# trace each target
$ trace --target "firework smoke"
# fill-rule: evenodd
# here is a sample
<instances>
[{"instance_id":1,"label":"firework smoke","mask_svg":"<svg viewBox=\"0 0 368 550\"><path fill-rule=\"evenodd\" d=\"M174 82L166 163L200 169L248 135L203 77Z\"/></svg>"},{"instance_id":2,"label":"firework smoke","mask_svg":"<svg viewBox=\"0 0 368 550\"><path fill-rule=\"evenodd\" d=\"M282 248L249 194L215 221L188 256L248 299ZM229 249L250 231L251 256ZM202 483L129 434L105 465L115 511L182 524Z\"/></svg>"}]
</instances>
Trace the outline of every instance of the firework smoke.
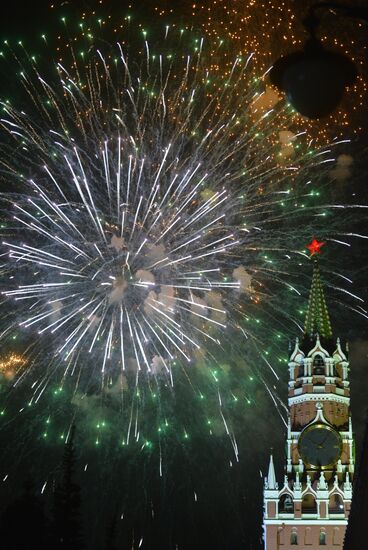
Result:
<instances>
[{"instance_id":1,"label":"firework smoke","mask_svg":"<svg viewBox=\"0 0 368 550\"><path fill-rule=\"evenodd\" d=\"M153 52L146 39L134 55L118 43L114 51L90 50L88 65L57 63L58 80L44 77L30 57L20 79L33 105L29 113L4 102L1 123L5 140L1 155L2 175L8 189L3 195L2 279L3 341L5 347L18 334L27 344L32 367L22 372L21 380L31 379L32 400L36 403L53 382L62 386L70 378L77 393L74 403L89 391L136 395L137 388L165 385L174 389L179 371L192 384L194 365L216 364L230 339L240 353L247 341L262 347L257 309L277 327L301 325L284 308L285 291L299 293L296 286L304 285L299 272L295 287L287 264L305 259L304 242L324 221L325 208L318 203L314 190L334 161L331 148L314 152L303 133L292 133L293 112L278 100L270 109L256 109L266 89L263 78L254 78L251 56L235 58L230 71L220 76L201 38L194 47L176 44L176 56ZM224 401L218 388L217 374L208 368L215 386L216 402L227 433L231 431L222 412ZM277 375L267 359L271 374ZM331 230L324 228L325 239Z\"/></svg>"}]
</instances>

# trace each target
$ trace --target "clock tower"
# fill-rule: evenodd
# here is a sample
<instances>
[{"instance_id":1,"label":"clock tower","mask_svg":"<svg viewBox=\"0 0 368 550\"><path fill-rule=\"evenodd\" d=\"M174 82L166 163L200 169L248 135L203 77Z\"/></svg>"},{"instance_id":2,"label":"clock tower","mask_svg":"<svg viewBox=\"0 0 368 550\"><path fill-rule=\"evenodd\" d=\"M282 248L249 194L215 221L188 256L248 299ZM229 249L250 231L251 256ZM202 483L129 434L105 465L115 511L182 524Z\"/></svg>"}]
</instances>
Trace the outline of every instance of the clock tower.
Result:
<instances>
[{"instance_id":1,"label":"clock tower","mask_svg":"<svg viewBox=\"0 0 368 550\"><path fill-rule=\"evenodd\" d=\"M264 550L292 550L297 548L305 550L321 547L331 550L342 550L352 496L352 480L354 472L354 444L350 408L349 371L348 352L343 350L339 337L334 341L323 289L318 262L314 260L313 276L304 331L304 337L301 342L297 339L289 360L288 404L289 411L286 441L286 459L283 482L277 483L272 454L270 458L268 473L264 485Z\"/></svg>"}]
</instances>

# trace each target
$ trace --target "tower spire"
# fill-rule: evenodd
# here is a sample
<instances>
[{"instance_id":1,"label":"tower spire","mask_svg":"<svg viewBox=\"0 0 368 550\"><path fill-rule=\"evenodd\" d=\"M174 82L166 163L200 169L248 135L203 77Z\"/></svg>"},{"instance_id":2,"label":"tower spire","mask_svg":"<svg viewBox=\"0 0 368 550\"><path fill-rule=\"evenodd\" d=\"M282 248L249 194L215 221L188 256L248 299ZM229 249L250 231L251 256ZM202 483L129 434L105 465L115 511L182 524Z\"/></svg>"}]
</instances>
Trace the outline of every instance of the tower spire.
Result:
<instances>
[{"instance_id":1,"label":"tower spire","mask_svg":"<svg viewBox=\"0 0 368 550\"><path fill-rule=\"evenodd\" d=\"M272 453L271 452L270 457L269 466L267 479L268 483L268 488L271 489L276 489L277 487L276 477L275 472Z\"/></svg>"},{"instance_id":2,"label":"tower spire","mask_svg":"<svg viewBox=\"0 0 368 550\"><path fill-rule=\"evenodd\" d=\"M305 320L304 333L308 336L314 336L317 334L324 338L332 338L332 330L327 307L319 268L318 259L315 257L311 288L309 298L308 307Z\"/></svg>"}]
</instances>

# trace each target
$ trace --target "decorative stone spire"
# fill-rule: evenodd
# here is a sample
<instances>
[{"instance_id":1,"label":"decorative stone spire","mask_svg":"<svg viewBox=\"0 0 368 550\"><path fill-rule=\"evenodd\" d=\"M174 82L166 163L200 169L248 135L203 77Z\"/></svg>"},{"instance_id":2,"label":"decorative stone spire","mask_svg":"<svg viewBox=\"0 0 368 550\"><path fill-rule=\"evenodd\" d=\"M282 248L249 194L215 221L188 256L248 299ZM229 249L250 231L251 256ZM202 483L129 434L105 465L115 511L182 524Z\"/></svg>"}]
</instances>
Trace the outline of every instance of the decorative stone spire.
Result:
<instances>
[{"instance_id":1,"label":"decorative stone spire","mask_svg":"<svg viewBox=\"0 0 368 550\"><path fill-rule=\"evenodd\" d=\"M350 473L346 472L345 477L345 479L343 487L345 492L353 490L352 489L352 483L351 483L349 478L349 474Z\"/></svg>"},{"instance_id":2,"label":"decorative stone spire","mask_svg":"<svg viewBox=\"0 0 368 550\"><path fill-rule=\"evenodd\" d=\"M293 351L290 357L290 360L291 362L302 363L304 358L304 354L302 350L300 349L299 344L299 338L297 337L295 341L295 346Z\"/></svg>"},{"instance_id":3,"label":"decorative stone spire","mask_svg":"<svg viewBox=\"0 0 368 550\"><path fill-rule=\"evenodd\" d=\"M294 490L296 491L300 491L302 487L301 486L299 472L296 472L296 477L294 485Z\"/></svg>"},{"instance_id":4,"label":"decorative stone spire","mask_svg":"<svg viewBox=\"0 0 368 550\"><path fill-rule=\"evenodd\" d=\"M347 361L347 358L343 351L342 351L340 338L338 336L336 343L336 349L333 355L335 356L342 361Z\"/></svg>"},{"instance_id":5,"label":"decorative stone spire","mask_svg":"<svg viewBox=\"0 0 368 550\"><path fill-rule=\"evenodd\" d=\"M321 471L318 483L318 489L321 490L328 490L328 486L324 475L323 471Z\"/></svg>"},{"instance_id":6,"label":"decorative stone spire","mask_svg":"<svg viewBox=\"0 0 368 550\"><path fill-rule=\"evenodd\" d=\"M334 476L334 480L333 485L334 489L338 489L339 487L339 482L337 474Z\"/></svg>"},{"instance_id":7,"label":"decorative stone spire","mask_svg":"<svg viewBox=\"0 0 368 550\"><path fill-rule=\"evenodd\" d=\"M307 336L313 337L317 334L324 338L332 338L332 330L322 284L319 267L317 258L315 259L310 293L308 307L306 315L304 331Z\"/></svg>"},{"instance_id":8,"label":"decorative stone spire","mask_svg":"<svg viewBox=\"0 0 368 550\"><path fill-rule=\"evenodd\" d=\"M273 456L271 453L270 458L268 473L267 479L268 485L268 489L272 490L278 488L278 483L277 485L273 460Z\"/></svg>"}]
</instances>

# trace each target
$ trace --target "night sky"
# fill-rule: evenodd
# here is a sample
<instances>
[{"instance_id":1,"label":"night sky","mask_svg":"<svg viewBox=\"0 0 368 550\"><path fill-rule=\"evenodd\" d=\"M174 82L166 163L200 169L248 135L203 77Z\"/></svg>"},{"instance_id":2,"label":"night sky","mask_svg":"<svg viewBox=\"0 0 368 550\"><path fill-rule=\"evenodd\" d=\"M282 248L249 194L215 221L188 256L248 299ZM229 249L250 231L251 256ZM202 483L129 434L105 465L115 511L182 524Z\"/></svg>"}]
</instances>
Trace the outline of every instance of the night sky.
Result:
<instances>
[{"instance_id":1,"label":"night sky","mask_svg":"<svg viewBox=\"0 0 368 550\"><path fill-rule=\"evenodd\" d=\"M263 477L267 471L270 451L272 447L278 480L283 478L285 427L281 419L282 404L277 406L263 387L264 376L255 376L251 412L243 414L233 410L240 461L234 459L234 450L223 430L212 436L195 428L203 415L202 406L194 401L187 386L178 384L175 390L175 405L181 416L186 417L194 435L186 441L170 433L160 447L122 448L119 438L114 436L120 415L113 402L107 416L111 426L103 444L91 445L91 418L98 423L97 389L91 387L85 404L77 403L77 397L54 396L56 401L47 403L47 410L58 409L54 432L62 433L64 420L75 425L73 479L80 488L80 505L76 504L76 530L80 529L85 547L91 550L122 548L192 549L203 548L230 550L241 549L258 550L262 548L262 501ZM11 505L26 494L29 505L33 502L29 494L36 495L37 504L49 520L53 515L55 495L65 468L65 439L43 438L41 424L48 414L30 410L17 414L29 396L21 384L15 392L6 381L0 380L0 397L10 403L10 414L0 418L0 512L5 518ZM146 28L152 29L152 35L168 21L201 29L207 15L205 9L196 11L191 8L192 2L132 2L119 1L89 2L47 2L39 0L35 3L16 0L3 9L0 22L0 50L5 39L13 44L22 39L27 51L36 53L43 48L43 73L52 79L53 71L49 72L41 35L47 33L50 68L59 36L66 32L60 20L64 16L73 23L83 11L101 13L101 17L122 17L129 13ZM334 130L334 121L329 120L327 131L323 122L307 123L310 130L322 144L337 135L352 139L345 152L354 160L349 177L333 182L330 191L331 201L347 204L367 204L367 131L359 128L366 118L367 96L360 100L355 96L344 100L343 108L350 118L351 124ZM334 334L350 345L351 410L359 457L367 401L368 319L334 303L328 287L326 293ZM330 254L335 254L334 265L355 280L350 290L367 302L368 251L367 240L359 239L350 247L331 247ZM0 96L22 103L24 96L8 67L0 62ZM267 377L266 384L272 385L281 402L287 403L287 365L277 364L279 381ZM24 520L19 500L11 521L21 529L25 520L27 530L32 522L47 532L49 527L35 514ZM348 226L353 233L366 233L366 217L359 211L356 217L347 211L338 210L334 216L350 216ZM285 326L280 345L285 356L291 341L295 336L295 324ZM294 49L292 44L284 44L280 34L272 39L278 54ZM238 360L230 356L231 377L243 376ZM13 191L2 171L0 182L0 192ZM306 308L308 292L298 297L300 308ZM238 347L246 362L253 360L244 348ZM229 0L228 4L239 9L244 2ZM346 33L343 21L332 27L332 33L341 27ZM356 58L362 57L357 34ZM50 353L49 342L44 339L45 356ZM365 82L368 68L359 69ZM48 548L47 542L40 542L39 548ZM303 40L303 32L297 29L299 40ZM296 3L289 2L297 16ZM104 41L109 42L108 31L104 32ZM83 547L61 545L60 549ZM304 241L299 244L300 250L308 243ZM163 472L159 465L164 455ZM329 254L327 245L322 256Z\"/></svg>"}]
</instances>

